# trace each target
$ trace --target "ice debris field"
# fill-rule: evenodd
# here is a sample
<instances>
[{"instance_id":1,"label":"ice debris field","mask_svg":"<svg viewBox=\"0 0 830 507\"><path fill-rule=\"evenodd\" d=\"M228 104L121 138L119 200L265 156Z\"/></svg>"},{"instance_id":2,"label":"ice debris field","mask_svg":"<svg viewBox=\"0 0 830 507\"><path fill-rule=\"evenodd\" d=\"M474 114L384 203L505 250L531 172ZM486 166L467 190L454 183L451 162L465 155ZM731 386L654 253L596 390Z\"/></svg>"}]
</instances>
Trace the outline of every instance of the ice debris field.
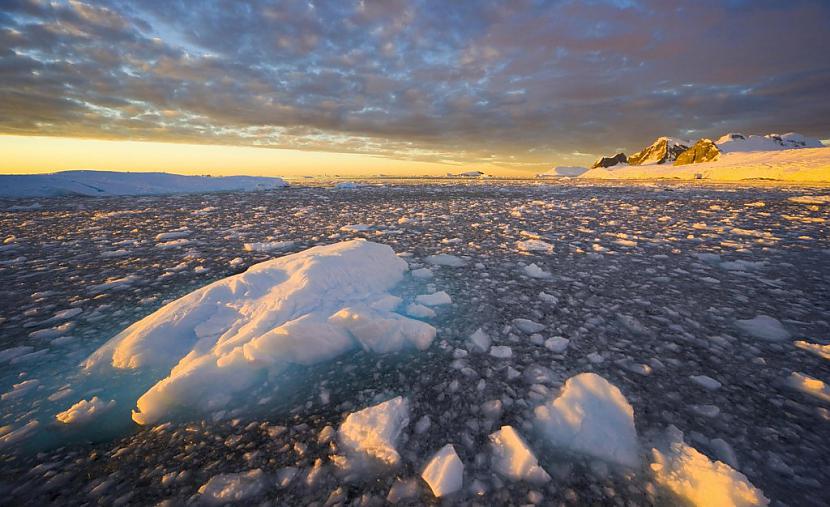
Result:
<instances>
[{"instance_id":1,"label":"ice debris field","mask_svg":"<svg viewBox=\"0 0 830 507\"><path fill-rule=\"evenodd\" d=\"M293 187L261 192L91 198L69 197L0 200L0 497L10 504L221 505L228 503L286 505L479 504L781 506L827 505L830 476L830 201L825 188L674 185L522 184L479 182L467 184L352 184L333 187Z\"/></svg>"}]
</instances>

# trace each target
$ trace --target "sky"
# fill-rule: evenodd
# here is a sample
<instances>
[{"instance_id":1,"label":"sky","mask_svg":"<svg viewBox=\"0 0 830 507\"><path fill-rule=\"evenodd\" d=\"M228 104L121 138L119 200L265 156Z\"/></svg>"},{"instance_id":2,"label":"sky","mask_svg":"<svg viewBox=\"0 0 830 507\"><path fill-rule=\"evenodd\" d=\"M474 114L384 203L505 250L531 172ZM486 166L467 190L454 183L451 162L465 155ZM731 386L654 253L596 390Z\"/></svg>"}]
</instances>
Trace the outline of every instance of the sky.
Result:
<instances>
[{"instance_id":1,"label":"sky","mask_svg":"<svg viewBox=\"0 0 830 507\"><path fill-rule=\"evenodd\" d=\"M495 175L528 175L557 166L588 165L600 155L637 151L662 134L695 140L728 132L763 133L795 131L825 140L830 136L830 0L628 0L492 1L480 0L246 1L121 0L79 1L2 0L0 19L0 172L19 173L75 169L154 170L188 173L293 175L308 174L436 174L480 169Z\"/></svg>"}]
</instances>

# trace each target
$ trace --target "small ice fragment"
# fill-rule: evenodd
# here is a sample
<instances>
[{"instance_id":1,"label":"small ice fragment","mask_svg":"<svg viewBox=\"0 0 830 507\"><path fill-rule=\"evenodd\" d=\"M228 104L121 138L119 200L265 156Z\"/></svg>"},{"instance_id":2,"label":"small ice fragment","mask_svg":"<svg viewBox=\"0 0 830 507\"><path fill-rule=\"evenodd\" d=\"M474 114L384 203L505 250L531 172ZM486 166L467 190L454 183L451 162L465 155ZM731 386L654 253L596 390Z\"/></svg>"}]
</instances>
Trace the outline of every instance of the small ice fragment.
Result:
<instances>
[{"instance_id":1,"label":"small ice fragment","mask_svg":"<svg viewBox=\"0 0 830 507\"><path fill-rule=\"evenodd\" d=\"M390 400L350 414L345 419L338 432L339 441L346 454L361 455L372 458L386 465L393 466L399 463L400 457L395 447L400 434L409 423L409 405L407 400L399 396Z\"/></svg>"},{"instance_id":2,"label":"small ice fragment","mask_svg":"<svg viewBox=\"0 0 830 507\"><path fill-rule=\"evenodd\" d=\"M560 354L564 352L567 348L569 344L570 340L560 336L556 336L549 339L544 342L544 346L549 350L555 353Z\"/></svg>"},{"instance_id":3,"label":"small ice fragment","mask_svg":"<svg viewBox=\"0 0 830 507\"><path fill-rule=\"evenodd\" d=\"M431 255L425 258L425 261L430 264L439 266L456 267L461 267L467 264L466 262L460 258L456 256L442 253L443 254Z\"/></svg>"},{"instance_id":4,"label":"small ice fragment","mask_svg":"<svg viewBox=\"0 0 830 507\"><path fill-rule=\"evenodd\" d=\"M778 320L767 315L759 315L751 319L736 321L736 326L746 333L756 338L769 341L780 341L789 339L791 335Z\"/></svg>"},{"instance_id":5,"label":"small ice fragment","mask_svg":"<svg viewBox=\"0 0 830 507\"><path fill-rule=\"evenodd\" d=\"M432 271L428 268L420 268L411 271L411 275L416 278L424 279L428 279L434 276Z\"/></svg>"},{"instance_id":6,"label":"small ice fragment","mask_svg":"<svg viewBox=\"0 0 830 507\"><path fill-rule=\"evenodd\" d=\"M63 424L86 424L115 406L116 402L112 400L106 402L102 400L97 396L93 396L90 400L81 400L63 412L56 414L56 419Z\"/></svg>"},{"instance_id":7,"label":"small ice fragment","mask_svg":"<svg viewBox=\"0 0 830 507\"><path fill-rule=\"evenodd\" d=\"M543 279L551 277L551 273L542 269L534 263L532 263L525 267L524 270L525 274L533 278Z\"/></svg>"},{"instance_id":8,"label":"small ice fragment","mask_svg":"<svg viewBox=\"0 0 830 507\"><path fill-rule=\"evenodd\" d=\"M479 327L469 338L470 343L472 344L475 351L480 352L485 352L489 349L491 344L491 340L489 336Z\"/></svg>"},{"instance_id":9,"label":"small ice fragment","mask_svg":"<svg viewBox=\"0 0 830 507\"><path fill-rule=\"evenodd\" d=\"M720 382L708 376L704 375L694 375L689 378L695 383L704 388L708 390L715 390L719 389L722 385Z\"/></svg>"},{"instance_id":10,"label":"small ice fragment","mask_svg":"<svg viewBox=\"0 0 830 507\"><path fill-rule=\"evenodd\" d=\"M265 488L265 474L260 468L244 472L215 475L206 483L199 488L200 502L210 505L223 505L227 503L248 501L260 495Z\"/></svg>"},{"instance_id":11,"label":"small ice fragment","mask_svg":"<svg viewBox=\"0 0 830 507\"><path fill-rule=\"evenodd\" d=\"M531 320L522 318L518 318L512 320L514 327L527 334L537 333L545 329L547 327L543 324L541 324Z\"/></svg>"},{"instance_id":12,"label":"small ice fragment","mask_svg":"<svg viewBox=\"0 0 830 507\"><path fill-rule=\"evenodd\" d=\"M427 464L421 475L436 497L442 497L453 493L461 489L463 481L463 472L464 466L457 454L452 444L447 444L434 455Z\"/></svg>"},{"instance_id":13,"label":"small ice fragment","mask_svg":"<svg viewBox=\"0 0 830 507\"><path fill-rule=\"evenodd\" d=\"M830 387L823 381L799 372L792 372L787 381L791 387L806 394L817 398L826 402L830 402Z\"/></svg>"},{"instance_id":14,"label":"small ice fragment","mask_svg":"<svg viewBox=\"0 0 830 507\"><path fill-rule=\"evenodd\" d=\"M432 294L426 295L418 295L415 299L416 302L427 306L435 306L449 304L452 302L451 297L444 291L440 291Z\"/></svg>"},{"instance_id":15,"label":"small ice fragment","mask_svg":"<svg viewBox=\"0 0 830 507\"><path fill-rule=\"evenodd\" d=\"M430 308L421 304L413 303L407 306L405 310L406 314L411 317L418 318L430 318L436 316L436 312Z\"/></svg>"},{"instance_id":16,"label":"small ice fragment","mask_svg":"<svg viewBox=\"0 0 830 507\"><path fill-rule=\"evenodd\" d=\"M493 357L503 359L512 358L512 350L510 346L492 346L489 353Z\"/></svg>"},{"instance_id":17,"label":"small ice fragment","mask_svg":"<svg viewBox=\"0 0 830 507\"><path fill-rule=\"evenodd\" d=\"M525 480L529 482L538 484L547 482L551 479L546 471L538 465L537 459L524 440L515 430L512 426L506 425L489 436L492 453L492 462L494 470L504 476L514 480Z\"/></svg>"}]
</instances>

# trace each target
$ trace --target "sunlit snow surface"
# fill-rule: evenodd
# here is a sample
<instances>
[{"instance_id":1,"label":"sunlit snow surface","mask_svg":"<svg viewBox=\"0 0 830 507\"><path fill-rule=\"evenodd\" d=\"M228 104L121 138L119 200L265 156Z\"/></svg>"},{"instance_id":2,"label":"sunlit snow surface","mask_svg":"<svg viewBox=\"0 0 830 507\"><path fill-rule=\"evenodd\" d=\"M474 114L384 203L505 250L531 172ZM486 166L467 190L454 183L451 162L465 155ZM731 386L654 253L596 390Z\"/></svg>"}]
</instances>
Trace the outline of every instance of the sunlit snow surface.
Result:
<instances>
[{"instance_id":1,"label":"sunlit snow surface","mask_svg":"<svg viewBox=\"0 0 830 507\"><path fill-rule=\"evenodd\" d=\"M487 182L462 185L371 185L347 189L293 187L273 192L96 199L76 198L0 201L0 454L0 494L13 503L221 503L234 500L247 504L369 503L397 500L418 504L438 502L424 474L453 502L499 504L601 504L694 501L709 498L826 506L830 448L830 361L830 246L826 189L761 187L538 185ZM362 238L384 250L378 258L357 248L349 266L370 265L355 274L327 275L327 289L299 304L279 275L245 293L245 274L293 262L318 245L333 252ZM631 405L635 433L620 460L608 439L554 438L572 417ZM285 349L262 356L243 353L258 339L303 315L343 339L337 354L302 342L322 336L319 329L295 335L300 361L284 361ZM244 351L232 374L173 381L178 363L218 364L238 346ZM409 345L375 350L389 331L410 320L421 329L436 328ZM578 393L579 374L597 374L580 388L611 393L612 406ZM556 432L537 419L560 399ZM683 430L683 443L665 444L669 424ZM138 401L152 391L161 410L146 410ZM439 460L430 468L435 454L451 445L456 458ZM349 318L333 326L329 319L347 307ZM306 271L297 287L318 282ZM136 426L129 413L136 408L144 424ZM182 296L201 303L182 306Z\"/></svg>"}]
</instances>

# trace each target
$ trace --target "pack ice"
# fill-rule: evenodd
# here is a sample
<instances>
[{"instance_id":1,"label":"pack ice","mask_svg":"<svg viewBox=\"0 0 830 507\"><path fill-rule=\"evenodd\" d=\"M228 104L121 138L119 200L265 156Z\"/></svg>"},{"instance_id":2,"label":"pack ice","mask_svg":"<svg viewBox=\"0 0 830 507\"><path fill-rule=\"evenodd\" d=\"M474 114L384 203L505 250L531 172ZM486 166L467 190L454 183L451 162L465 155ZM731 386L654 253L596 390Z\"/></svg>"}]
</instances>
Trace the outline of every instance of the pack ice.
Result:
<instances>
[{"instance_id":1,"label":"pack ice","mask_svg":"<svg viewBox=\"0 0 830 507\"><path fill-rule=\"evenodd\" d=\"M273 379L291 365L307 366L329 360L358 347L374 353L390 353L411 345L423 351L431 344L437 330L428 324L394 312L401 300L387 292L402 280L408 266L389 246L356 239L349 241L317 247L254 265L245 272L215 282L172 302L130 326L107 342L85 361L84 369L94 375L106 375L107 367L138 371L157 382L138 399L132 419L140 424L150 424L169 417L176 411L187 410L202 412L221 409L267 378Z\"/></svg>"}]
</instances>

